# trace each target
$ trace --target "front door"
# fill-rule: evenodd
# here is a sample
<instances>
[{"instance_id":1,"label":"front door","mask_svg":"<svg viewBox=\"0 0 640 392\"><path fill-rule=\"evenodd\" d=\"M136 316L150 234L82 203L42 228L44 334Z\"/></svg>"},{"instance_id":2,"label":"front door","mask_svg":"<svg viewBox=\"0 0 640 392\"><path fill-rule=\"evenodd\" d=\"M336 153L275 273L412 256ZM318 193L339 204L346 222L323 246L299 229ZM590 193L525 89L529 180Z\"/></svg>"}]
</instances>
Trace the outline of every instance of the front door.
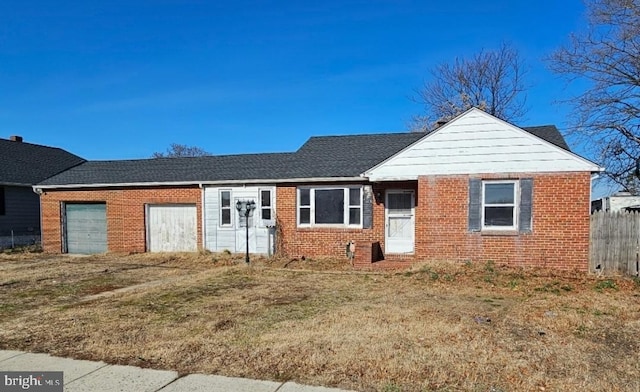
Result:
<instances>
[{"instance_id":1,"label":"front door","mask_svg":"<svg viewBox=\"0 0 640 392\"><path fill-rule=\"evenodd\" d=\"M414 216L414 191L410 190L389 190L386 194L386 217L385 228L386 234L385 249L385 253L394 254L409 254L414 252L415 221Z\"/></svg>"}]
</instances>

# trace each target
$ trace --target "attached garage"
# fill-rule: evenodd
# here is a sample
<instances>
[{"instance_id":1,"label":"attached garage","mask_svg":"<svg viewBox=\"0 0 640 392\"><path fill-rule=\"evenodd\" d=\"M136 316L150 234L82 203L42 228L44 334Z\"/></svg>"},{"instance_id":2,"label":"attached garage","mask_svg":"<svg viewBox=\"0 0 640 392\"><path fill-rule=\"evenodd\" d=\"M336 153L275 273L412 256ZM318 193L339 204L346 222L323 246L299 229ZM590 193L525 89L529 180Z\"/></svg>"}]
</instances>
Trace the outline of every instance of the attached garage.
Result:
<instances>
[{"instance_id":1,"label":"attached garage","mask_svg":"<svg viewBox=\"0 0 640 392\"><path fill-rule=\"evenodd\" d=\"M107 252L107 228L106 203L64 203L62 212L64 233L63 251L72 254L94 254Z\"/></svg>"},{"instance_id":2,"label":"attached garage","mask_svg":"<svg viewBox=\"0 0 640 392\"><path fill-rule=\"evenodd\" d=\"M157 205L146 205L146 211L147 233L147 250L151 252L186 252L197 251L197 209L196 204L180 204L164 205L161 204Z\"/></svg>"}]
</instances>

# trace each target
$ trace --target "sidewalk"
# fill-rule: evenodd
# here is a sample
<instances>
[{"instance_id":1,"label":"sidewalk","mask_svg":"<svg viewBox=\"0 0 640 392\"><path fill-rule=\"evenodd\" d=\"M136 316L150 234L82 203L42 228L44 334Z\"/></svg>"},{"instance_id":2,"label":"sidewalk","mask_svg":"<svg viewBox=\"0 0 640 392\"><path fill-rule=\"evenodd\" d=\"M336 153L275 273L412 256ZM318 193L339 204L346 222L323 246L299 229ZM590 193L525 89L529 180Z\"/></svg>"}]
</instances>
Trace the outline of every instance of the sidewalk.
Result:
<instances>
[{"instance_id":1,"label":"sidewalk","mask_svg":"<svg viewBox=\"0 0 640 392\"><path fill-rule=\"evenodd\" d=\"M0 350L0 371L64 371L64 392L91 392L98 391L103 392L128 391L151 392L179 392L183 391L196 392L307 392L341 392L339 389L302 385L291 382L276 382L227 377L213 375L193 374L178 378L178 372L160 370L146 369L130 366L110 365L103 362L98 362L54 357L47 354L35 354L18 351ZM0 382L0 391L2 386Z\"/></svg>"}]
</instances>

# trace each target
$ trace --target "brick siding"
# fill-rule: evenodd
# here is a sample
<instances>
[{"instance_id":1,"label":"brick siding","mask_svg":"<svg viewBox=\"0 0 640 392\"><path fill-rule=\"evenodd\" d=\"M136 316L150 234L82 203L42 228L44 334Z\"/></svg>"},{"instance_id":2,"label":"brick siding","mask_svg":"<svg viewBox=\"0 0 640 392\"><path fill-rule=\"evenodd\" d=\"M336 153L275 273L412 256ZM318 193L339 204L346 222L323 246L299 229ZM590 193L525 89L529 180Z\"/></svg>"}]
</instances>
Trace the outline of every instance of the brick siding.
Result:
<instances>
[{"instance_id":1,"label":"brick siding","mask_svg":"<svg viewBox=\"0 0 640 392\"><path fill-rule=\"evenodd\" d=\"M416 210L416 254L420 259L427 260L468 261L479 262L493 261L500 264L528 267L534 266L568 270L587 270L590 226L590 198L591 182L589 173L556 173L509 176L486 175L476 177L484 179L510 179L533 178L533 227L531 233L518 233L499 235L468 231L468 190L469 176L439 177L421 177L418 182L418 197L421 201Z\"/></svg>"},{"instance_id":2,"label":"brick siding","mask_svg":"<svg viewBox=\"0 0 640 392\"><path fill-rule=\"evenodd\" d=\"M588 267L590 195L591 184L589 172L564 173L501 175L473 175L476 179L510 179L533 178L533 228L531 233L514 233L498 235L479 232L470 232L468 226L469 176L434 176L420 177L418 181L374 184L373 224L371 229L329 228L297 228L296 184L277 186L277 249L280 254L290 257L308 257L329 256L345 258L346 243L353 240L358 246L378 241L385 258L383 262L375 263L361 262L357 266L371 268L395 268L409 265L413 261L492 262L517 266L534 266L558 269L586 271ZM48 191L42 195L42 214L43 246L46 252L62 252L60 212L61 202L103 201L107 204L108 250L112 252L144 252L146 248L145 227L145 204L182 203L196 204L198 213L198 244L202 244L201 190L196 187L178 188L68 190L62 191ZM387 189L412 189L416 192L415 227L415 253L411 255L391 255L385 253L385 215L384 196Z\"/></svg>"},{"instance_id":3,"label":"brick siding","mask_svg":"<svg viewBox=\"0 0 640 392\"><path fill-rule=\"evenodd\" d=\"M107 240L109 252L146 252L145 204L195 204L197 209L197 243L199 247L202 243L201 212L201 189L194 187L172 187L170 188L139 188L117 189L73 190L47 190L41 197L42 219L42 244L45 252L60 253L62 248L61 202L106 202L107 226Z\"/></svg>"},{"instance_id":4,"label":"brick siding","mask_svg":"<svg viewBox=\"0 0 640 392\"><path fill-rule=\"evenodd\" d=\"M470 232L468 228L469 176L436 176L420 177L416 183L389 183L384 185L374 184L373 193L379 195L374 203L372 228L363 230L331 228L298 228L296 222L296 185L281 186L277 188L279 236L279 251L290 257L345 256L345 246L350 240L359 244L379 241L384 254L385 226L384 194L387 189L416 189L415 230L415 255L385 255L385 262L367 265L356 263L369 268L395 268L408 265L410 261L430 261L481 262L492 261L499 264L528 267L536 266L557 269L587 271L588 265L590 196L591 182L589 172L565 173L502 175L474 175L473 178L492 179L510 179L533 178L533 228L531 233L513 233L505 234Z\"/></svg>"},{"instance_id":5,"label":"brick siding","mask_svg":"<svg viewBox=\"0 0 640 392\"><path fill-rule=\"evenodd\" d=\"M384 199L386 189L411 189L416 190L416 183L386 183L385 185L373 184L374 199L373 204L373 223L371 229L333 228L297 228L296 193L297 185L277 186L277 217L278 221L279 249L281 254L291 257L309 257L326 256L345 257L346 249L346 244L353 240L356 244L363 243L379 242L384 254L384 236L385 214Z\"/></svg>"}]
</instances>

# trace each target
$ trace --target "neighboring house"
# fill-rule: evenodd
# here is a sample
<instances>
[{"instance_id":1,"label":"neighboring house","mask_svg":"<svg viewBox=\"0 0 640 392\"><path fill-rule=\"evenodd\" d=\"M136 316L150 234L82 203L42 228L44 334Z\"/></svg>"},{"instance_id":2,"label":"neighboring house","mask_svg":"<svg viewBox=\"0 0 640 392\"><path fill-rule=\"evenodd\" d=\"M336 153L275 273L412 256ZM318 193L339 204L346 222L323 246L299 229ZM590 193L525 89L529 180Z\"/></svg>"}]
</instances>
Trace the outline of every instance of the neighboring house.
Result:
<instances>
[{"instance_id":1,"label":"neighboring house","mask_svg":"<svg viewBox=\"0 0 640 392\"><path fill-rule=\"evenodd\" d=\"M22 136L11 136L10 139L0 139L0 249L14 246L38 243L40 236L40 212L39 197L33 190L32 186L52 176L83 162L83 159L61 149L22 142Z\"/></svg>"},{"instance_id":2,"label":"neighboring house","mask_svg":"<svg viewBox=\"0 0 640 392\"><path fill-rule=\"evenodd\" d=\"M602 210L606 212L631 212L640 211L640 196L633 195L629 192L620 191L609 196L598 199L591 202L591 213Z\"/></svg>"},{"instance_id":3,"label":"neighboring house","mask_svg":"<svg viewBox=\"0 0 640 392\"><path fill-rule=\"evenodd\" d=\"M356 264L369 266L379 247L385 260L372 266L406 265L406 261L491 261L515 265L587 270L589 240L589 205L592 174L603 170L595 164L571 152L555 126L520 128L473 108L432 132L313 137L294 153L265 154L95 162L85 162L34 187L42 192L44 248L51 252L132 252L210 249L243 252L246 245L244 222L235 209L236 201L254 200L257 207L249 223L249 251L256 253L276 252L293 257L344 256L347 242L356 243Z\"/></svg>"}]
</instances>

